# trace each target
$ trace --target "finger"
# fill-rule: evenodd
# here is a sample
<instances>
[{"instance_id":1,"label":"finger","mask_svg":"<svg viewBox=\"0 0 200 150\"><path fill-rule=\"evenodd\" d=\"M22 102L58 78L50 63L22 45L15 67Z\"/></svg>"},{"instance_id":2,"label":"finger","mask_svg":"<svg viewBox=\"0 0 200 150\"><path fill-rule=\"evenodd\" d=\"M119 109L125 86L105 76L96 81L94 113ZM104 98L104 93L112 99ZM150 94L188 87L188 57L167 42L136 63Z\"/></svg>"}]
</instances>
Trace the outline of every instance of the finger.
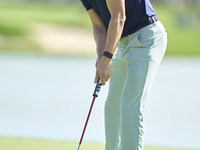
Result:
<instances>
[{"instance_id":1,"label":"finger","mask_svg":"<svg viewBox=\"0 0 200 150\"><path fill-rule=\"evenodd\" d=\"M109 80L112 75L112 70L110 73L106 78L106 82Z\"/></svg>"},{"instance_id":2,"label":"finger","mask_svg":"<svg viewBox=\"0 0 200 150\"><path fill-rule=\"evenodd\" d=\"M99 78L99 74L96 70L96 74L94 83L98 83L97 82L100 77Z\"/></svg>"},{"instance_id":3,"label":"finger","mask_svg":"<svg viewBox=\"0 0 200 150\"><path fill-rule=\"evenodd\" d=\"M110 76L106 76L105 79L106 83L108 81Z\"/></svg>"},{"instance_id":4,"label":"finger","mask_svg":"<svg viewBox=\"0 0 200 150\"><path fill-rule=\"evenodd\" d=\"M100 76L101 84L102 86L106 84L105 75L103 74L101 75Z\"/></svg>"}]
</instances>

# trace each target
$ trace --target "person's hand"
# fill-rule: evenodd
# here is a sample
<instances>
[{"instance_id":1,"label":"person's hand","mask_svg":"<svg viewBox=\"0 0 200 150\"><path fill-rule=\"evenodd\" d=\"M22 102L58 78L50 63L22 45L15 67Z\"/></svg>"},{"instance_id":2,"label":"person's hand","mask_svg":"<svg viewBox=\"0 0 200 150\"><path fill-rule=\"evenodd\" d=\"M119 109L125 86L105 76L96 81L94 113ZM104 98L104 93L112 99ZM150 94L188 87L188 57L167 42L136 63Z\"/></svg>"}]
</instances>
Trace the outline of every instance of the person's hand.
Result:
<instances>
[{"instance_id":1,"label":"person's hand","mask_svg":"<svg viewBox=\"0 0 200 150\"><path fill-rule=\"evenodd\" d=\"M96 60L96 65L95 63L96 70L101 60L102 56L98 56Z\"/></svg>"},{"instance_id":2,"label":"person's hand","mask_svg":"<svg viewBox=\"0 0 200 150\"><path fill-rule=\"evenodd\" d=\"M101 85L105 85L105 84L109 79L112 74L112 63L111 65L112 59L109 58L105 56L102 56L101 61L100 59L100 63L97 64L96 74L95 78L95 82L96 84L98 80L100 77Z\"/></svg>"}]
</instances>

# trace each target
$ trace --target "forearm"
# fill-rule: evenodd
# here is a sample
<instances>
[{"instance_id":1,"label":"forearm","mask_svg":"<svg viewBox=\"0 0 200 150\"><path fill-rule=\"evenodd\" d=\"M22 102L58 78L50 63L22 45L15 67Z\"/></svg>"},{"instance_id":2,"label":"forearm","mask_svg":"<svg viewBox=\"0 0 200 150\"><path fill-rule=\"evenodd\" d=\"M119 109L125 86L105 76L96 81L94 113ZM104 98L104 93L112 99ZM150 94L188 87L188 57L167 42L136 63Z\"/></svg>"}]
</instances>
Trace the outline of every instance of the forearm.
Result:
<instances>
[{"instance_id":1,"label":"forearm","mask_svg":"<svg viewBox=\"0 0 200 150\"><path fill-rule=\"evenodd\" d=\"M104 51L107 51L111 53L114 53L115 50L119 41L120 40L124 25L125 19L123 18L118 18L112 17L109 25L108 30L106 30L105 26L93 26L93 31L94 37L96 44L97 53L98 57L100 57L102 56Z\"/></svg>"},{"instance_id":2,"label":"forearm","mask_svg":"<svg viewBox=\"0 0 200 150\"><path fill-rule=\"evenodd\" d=\"M105 46L103 51L100 52L102 52L107 51L111 53L115 53L114 52L119 41L121 37L122 32L124 25L125 19L117 19L113 17L114 18L111 18L107 33L107 36ZM99 77L100 77L102 85L104 85L106 81L108 81L109 78L112 74L112 64L111 66L112 59L111 59L106 56L102 56L99 64L97 68L96 77L95 76L95 81L96 83Z\"/></svg>"},{"instance_id":3,"label":"forearm","mask_svg":"<svg viewBox=\"0 0 200 150\"><path fill-rule=\"evenodd\" d=\"M105 51L107 51L111 53L114 53L115 50L119 41L120 40L124 25L125 21L125 18L116 17L112 17L110 21L110 23L108 29L107 35L107 39L105 47Z\"/></svg>"},{"instance_id":4,"label":"forearm","mask_svg":"<svg viewBox=\"0 0 200 150\"><path fill-rule=\"evenodd\" d=\"M96 44L97 55L98 57L102 57L105 47L107 38L107 31L104 25L100 26L93 26L93 33Z\"/></svg>"},{"instance_id":5,"label":"forearm","mask_svg":"<svg viewBox=\"0 0 200 150\"><path fill-rule=\"evenodd\" d=\"M105 26L104 23L94 10L94 9L89 10L88 12L93 25L93 29L94 37L97 47L96 46L98 58L97 56L96 66L97 70L96 69L95 83L100 77L102 85L104 85L108 80L112 74L112 63L111 65L112 59L109 58L111 57L103 56L104 51L111 52L109 53L114 53L114 52L121 37L122 32L124 27L125 19L125 5L124 7L125 1L123 0L117 0L117 2L114 0L106 0L107 5L110 12L111 18L109 23L108 30Z\"/></svg>"}]
</instances>

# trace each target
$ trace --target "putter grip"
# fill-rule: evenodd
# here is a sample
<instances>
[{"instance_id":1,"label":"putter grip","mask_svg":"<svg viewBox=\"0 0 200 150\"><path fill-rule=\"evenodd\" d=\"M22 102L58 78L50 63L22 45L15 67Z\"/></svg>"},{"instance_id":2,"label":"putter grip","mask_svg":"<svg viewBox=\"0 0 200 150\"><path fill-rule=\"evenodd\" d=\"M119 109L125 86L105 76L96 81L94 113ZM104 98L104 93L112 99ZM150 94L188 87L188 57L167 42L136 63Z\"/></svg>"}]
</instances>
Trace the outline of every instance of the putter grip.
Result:
<instances>
[{"instance_id":1,"label":"putter grip","mask_svg":"<svg viewBox=\"0 0 200 150\"><path fill-rule=\"evenodd\" d=\"M98 97L98 96L101 86L100 78L99 78L96 85L93 95L94 96Z\"/></svg>"}]
</instances>

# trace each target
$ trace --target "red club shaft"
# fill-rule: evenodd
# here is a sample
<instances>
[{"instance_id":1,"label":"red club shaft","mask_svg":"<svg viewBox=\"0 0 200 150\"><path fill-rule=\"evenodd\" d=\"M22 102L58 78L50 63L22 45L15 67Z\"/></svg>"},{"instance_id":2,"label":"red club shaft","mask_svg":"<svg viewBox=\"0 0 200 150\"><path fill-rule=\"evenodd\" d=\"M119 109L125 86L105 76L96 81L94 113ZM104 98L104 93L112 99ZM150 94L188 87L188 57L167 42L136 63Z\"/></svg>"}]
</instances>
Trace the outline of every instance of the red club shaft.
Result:
<instances>
[{"instance_id":1,"label":"red club shaft","mask_svg":"<svg viewBox=\"0 0 200 150\"><path fill-rule=\"evenodd\" d=\"M82 134L79 144L78 149L76 150L79 150L81 144L83 139L86 128L88 123L89 119L92 109L93 106L95 101L95 98L99 96L98 95L100 90L101 85L100 80L100 78L97 82L93 95L93 98L92 103L90 107L90 108L86 121Z\"/></svg>"},{"instance_id":2,"label":"red club shaft","mask_svg":"<svg viewBox=\"0 0 200 150\"><path fill-rule=\"evenodd\" d=\"M81 145L85 131L88 123L89 119L92 109L96 96L94 96L92 102L91 106L90 107L90 108L86 121L82 134L79 144L80 145Z\"/></svg>"}]
</instances>

